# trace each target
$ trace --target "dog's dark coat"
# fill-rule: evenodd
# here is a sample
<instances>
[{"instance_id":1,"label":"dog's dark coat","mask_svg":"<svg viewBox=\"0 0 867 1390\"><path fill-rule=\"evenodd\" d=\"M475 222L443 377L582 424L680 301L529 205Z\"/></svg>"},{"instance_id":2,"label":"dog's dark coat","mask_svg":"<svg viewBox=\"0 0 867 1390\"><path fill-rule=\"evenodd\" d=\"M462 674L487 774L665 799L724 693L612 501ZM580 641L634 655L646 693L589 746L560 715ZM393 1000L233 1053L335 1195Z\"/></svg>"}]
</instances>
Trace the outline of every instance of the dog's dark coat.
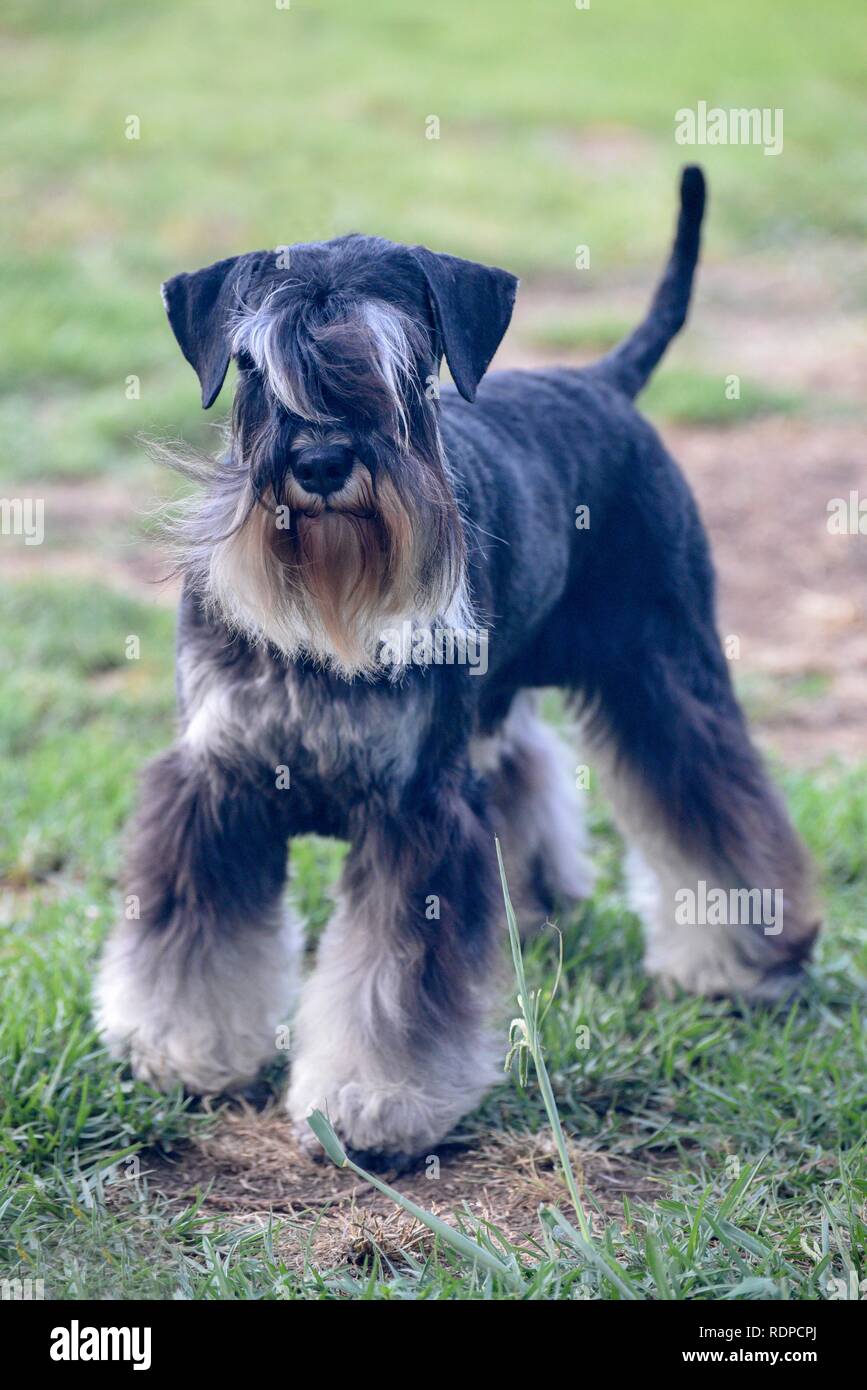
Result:
<instances>
[{"instance_id":1,"label":"dog's dark coat","mask_svg":"<svg viewBox=\"0 0 867 1390\"><path fill-rule=\"evenodd\" d=\"M661 842L726 883L785 889L788 917L780 935L732 927L724 949L747 971L756 995L775 995L795 979L814 932L802 852L746 733L715 627L713 572L704 533L689 489L655 433L631 404L686 314L705 192L698 170L686 171L675 252L648 319L626 344L590 369L496 373L478 385L508 319L515 282L503 272L484 272L469 286L455 260L359 237L298 251L292 271L305 288L286 320L287 354L304 341L296 320L335 292L387 301L430 330L413 342L414 368L423 381L445 351L457 386L442 389L437 421L451 473L476 620L490 630L489 672L480 678L459 665L409 666L401 678L347 679L301 655L289 661L273 648L230 633L189 581L178 628L181 719L186 721L190 670L197 690L221 681L244 716L236 737L222 737L203 762L180 744L149 768L131 853L129 889L141 902L141 920L123 931L128 968L141 970L141 989L159 991L162 972L206 971L213 940L273 926L284 883L287 836L311 832L351 841L342 890L346 903L365 902L373 880L382 886L383 930L403 968L393 1005L366 1019L356 1044L375 1053L378 1086L407 1072L414 1086L461 1093L462 1047L476 1049L481 1016L480 981L490 971L502 916L492 839L508 806L493 804L487 780L470 766L470 740L497 733L522 689L560 685L575 694L592 747L610 750L611 778L623 777ZM226 332L203 334L201 326L241 302L261 303L281 277L265 252L169 282L166 307L183 349L201 377L205 406L218 395L229 359ZM458 1115L462 1103L433 1105L439 1120L362 1119L372 1108L349 1061L346 1082L321 1094L349 1143L386 1152L422 1148ZM366 389L337 404L360 455L376 474L382 415ZM242 358L235 428L242 439L265 409ZM274 432L264 477L276 490L291 438ZM416 392L407 405L423 457L433 418ZM313 359L298 368L328 407L334 407ZM291 769L291 792L274 787L276 765ZM516 789L533 775L519 761L508 772ZM589 527L574 525L578 507L589 508ZM551 901L558 887L541 882L539 899Z\"/></svg>"}]
</instances>

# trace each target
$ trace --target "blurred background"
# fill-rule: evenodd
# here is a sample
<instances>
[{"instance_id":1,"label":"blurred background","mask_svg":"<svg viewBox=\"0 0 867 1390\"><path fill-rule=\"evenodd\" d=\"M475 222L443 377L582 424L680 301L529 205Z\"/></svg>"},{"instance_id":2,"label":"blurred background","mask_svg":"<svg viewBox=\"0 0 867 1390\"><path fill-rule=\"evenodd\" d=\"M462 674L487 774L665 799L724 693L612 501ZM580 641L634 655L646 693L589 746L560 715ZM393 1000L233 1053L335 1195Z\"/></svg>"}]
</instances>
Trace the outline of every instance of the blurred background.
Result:
<instances>
[{"instance_id":1,"label":"blurred background","mask_svg":"<svg viewBox=\"0 0 867 1390\"><path fill-rule=\"evenodd\" d=\"M692 480L717 549L723 634L733 637L738 681L765 742L788 762L813 766L867 752L866 537L828 532L828 501L867 491L861 404L867 382L865 235L867 212L863 67L867 22L856 0L792 7L764 0L573 5L563 0L413 6L396 0L174 4L123 6L91 0L40 8L10 0L4 18L4 130L0 493L44 502L45 542L0 535L5 630L7 758L0 868L14 879L65 862L69 841L93 829L101 856L128 801L133 768L170 734L172 587L157 583L164 566L146 520L151 500L178 487L149 462L140 437L172 435L213 447L231 392L207 416L162 314L160 281L232 253L360 229L507 266L523 280L514 322L498 364L588 359L611 346L640 316L669 249L680 164L699 158L711 183L705 248L691 320L642 401ZM782 109L784 149L775 156L754 145L683 147L674 140L676 110L698 105ZM139 635L139 658L128 659L126 636Z\"/></svg>"}]
</instances>

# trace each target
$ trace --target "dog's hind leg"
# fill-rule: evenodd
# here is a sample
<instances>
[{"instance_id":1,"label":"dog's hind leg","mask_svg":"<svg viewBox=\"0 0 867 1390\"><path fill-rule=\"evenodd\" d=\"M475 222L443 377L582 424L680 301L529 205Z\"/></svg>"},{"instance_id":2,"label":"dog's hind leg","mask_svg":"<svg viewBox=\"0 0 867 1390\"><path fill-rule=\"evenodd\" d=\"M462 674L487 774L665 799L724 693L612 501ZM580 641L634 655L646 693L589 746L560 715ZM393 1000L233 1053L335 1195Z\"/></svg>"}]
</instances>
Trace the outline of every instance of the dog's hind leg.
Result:
<instances>
[{"instance_id":1,"label":"dog's hind leg","mask_svg":"<svg viewBox=\"0 0 867 1390\"><path fill-rule=\"evenodd\" d=\"M510 891L522 934L537 930L548 916L589 896L593 882L592 868L587 858L582 793L578 788L575 760L566 744L538 713L536 693L524 690L515 697L505 721L490 735L474 739L470 749L473 765L485 778L494 828L501 842Z\"/></svg>"},{"instance_id":2,"label":"dog's hind leg","mask_svg":"<svg viewBox=\"0 0 867 1390\"><path fill-rule=\"evenodd\" d=\"M106 944L95 987L95 1013L102 1036L116 1056L129 1057L135 1076L163 1089L180 1082L193 1093L210 1095L252 1082L263 1063L276 1054L278 1025L288 1016L298 936L282 902L287 860L287 830L273 769L244 759L233 769L183 742L147 767L128 857L125 887L126 916Z\"/></svg>"},{"instance_id":3,"label":"dog's hind leg","mask_svg":"<svg viewBox=\"0 0 867 1390\"><path fill-rule=\"evenodd\" d=\"M633 903L646 925L646 968L665 982L707 995L736 994L772 1001L796 989L818 925L811 896L806 855L752 745L715 636L683 614L677 631L656 624L653 647L633 651L628 673L613 666L597 682L591 716L587 721L588 760L610 802L629 846L627 865Z\"/></svg>"},{"instance_id":4,"label":"dog's hind leg","mask_svg":"<svg viewBox=\"0 0 867 1390\"><path fill-rule=\"evenodd\" d=\"M338 905L320 943L315 969L303 990L295 1028L288 1107L302 1141L316 1151L306 1118L315 1107L327 1114L343 1141L366 1161L398 1162L429 1151L497 1080L496 1050L491 1033L491 1013L496 996L499 926L503 912L491 826L471 778L462 786L439 776L421 795L410 794L399 819L379 814L358 823L344 871Z\"/></svg>"}]
</instances>

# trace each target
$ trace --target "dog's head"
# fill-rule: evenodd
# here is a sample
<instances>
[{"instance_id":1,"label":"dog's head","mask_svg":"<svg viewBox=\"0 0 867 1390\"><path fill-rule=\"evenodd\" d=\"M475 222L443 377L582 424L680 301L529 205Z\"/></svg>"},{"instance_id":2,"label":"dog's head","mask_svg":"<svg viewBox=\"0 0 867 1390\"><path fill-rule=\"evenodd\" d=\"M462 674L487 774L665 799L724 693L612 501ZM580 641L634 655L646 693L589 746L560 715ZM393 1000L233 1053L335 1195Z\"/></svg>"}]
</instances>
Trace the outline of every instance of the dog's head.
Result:
<instances>
[{"instance_id":1,"label":"dog's head","mask_svg":"<svg viewBox=\"0 0 867 1390\"><path fill-rule=\"evenodd\" d=\"M439 436L439 366L444 355L460 395L470 402L510 320L517 280L501 270L375 238L348 236L337 240L239 256L167 281L162 290L171 328L201 383L203 407L210 408L221 390L231 357L237 362L238 378L227 450L206 479L205 497L187 524L187 566L203 597L232 627L272 643L288 656L308 654L349 676L374 670L382 628L400 620L467 622L462 523Z\"/></svg>"}]
</instances>

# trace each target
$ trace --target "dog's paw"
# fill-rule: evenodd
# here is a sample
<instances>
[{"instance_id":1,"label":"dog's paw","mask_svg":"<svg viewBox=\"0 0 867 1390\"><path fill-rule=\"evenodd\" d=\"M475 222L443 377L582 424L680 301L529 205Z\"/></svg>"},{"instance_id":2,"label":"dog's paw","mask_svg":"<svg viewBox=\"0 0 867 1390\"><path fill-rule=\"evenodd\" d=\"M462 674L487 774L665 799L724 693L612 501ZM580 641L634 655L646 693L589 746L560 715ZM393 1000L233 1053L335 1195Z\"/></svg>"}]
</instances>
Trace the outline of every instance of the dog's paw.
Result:
<instances>
[{"instance_id":1,"label":"dog's paw","mask_svg":"<svg viewBox=\"0 0 867 1390\"><path fill-rule=\"evenodd\" d=\"M287 1106L300 1147L314 1161L322 1157L321 1146L306 1120L315 1108L325 1114L345 1148L363 1167L379 1169L399 1169L407 1167L416 1159L427 1155L461 1117L465 1107L443 1096L438 1097L427 1090L407 1083L376 1086L353 1079L316 1085L308 1083L304 1078L295 1078L290 1087Z\"/></svg>"},{"instance_id":2,"label":"dog's paw","mask_svg":"<svg viewBox=\"0 0 867 1390\"><path fill-rule=\"evenodd\" d=\"M808 984L809 977L807 972L799 962L783 962L759 975L745 993L744 998L751 1003L774 1005L791 1003L803 994Z\"/></svg>"},{"instance_id":3,"label":"dog's paw","mask_svg":"<svg viewBox=\"0 0 867 1390\"><path fill-rule=\"evenodd\" d=\"M128 1062L134 1077L162 1091L180 1085L193 1095L212 1095L237 1091L253 1083L261 1069L277 1052L277 1029L286 1016L291 997L288 945L280 936L263 938L259 953L249 948L245 958L225 951L221 957L180 963L154 949L153 939L138 940L131 932L123 929L107 943L94 987L94 1011L99 1035L114 1057Z\"/></svg>"},{"instance_id":4,"label":"dog's paw","mask_svg":"<svg viewBox=\"0 0 867 1390\"><path fill-rule=\"evenodd\" d=\"M252 1084L263 1066L275 1053L274 1030L269 1035L241 1036L223 1031L217 1022L180 1016L168 1017L159 1010L147 1015L139 1002L138 1010L126 1010L121 1017L113 1017L109 1008L97 1006L97 1021L100 1034L112 1056L128 1063L134 1078L162 1091L168 1091L179 1085L190 1095L204 1096L235 1092Z\"/></svg>"},{"instance_id":5,"label":"dog's paw","mask_svg":"<svg viewBox=\"0 0 867 1390\"><path fill-rule=\"evenodd\" d=\"M800 962L784 961L766 970L731 958L719 960L698 959L686 967L682 961L675 967L647 967L662 995L671 998L680 990L712 999L728 998L742 1000L750 1003L774 1005L788 1003L802 992L809 977Z\"/></svg>"},{"instance_id":6,"label":"dog's paw","mask_svg":"<svg viewBox=\"0 0 867 1390\"><path fill-rule=\"evenodd\" d=\"M232 1051L227 1055L224 1039L216 1034L210 1039L193 1039L185 1032L153 1037L139 1031L127 1040L126 1046L112 1047L113 1055L126 1058L134 1077L158 1090L169 1091L179 1084L191 1096L211 1096L236 1093L252 1085L264 1065L274 1054L273 1042L245 1040L245 1054L241 1057L236 1040L232 1039Z\"/></svg>"}]
</instances>

